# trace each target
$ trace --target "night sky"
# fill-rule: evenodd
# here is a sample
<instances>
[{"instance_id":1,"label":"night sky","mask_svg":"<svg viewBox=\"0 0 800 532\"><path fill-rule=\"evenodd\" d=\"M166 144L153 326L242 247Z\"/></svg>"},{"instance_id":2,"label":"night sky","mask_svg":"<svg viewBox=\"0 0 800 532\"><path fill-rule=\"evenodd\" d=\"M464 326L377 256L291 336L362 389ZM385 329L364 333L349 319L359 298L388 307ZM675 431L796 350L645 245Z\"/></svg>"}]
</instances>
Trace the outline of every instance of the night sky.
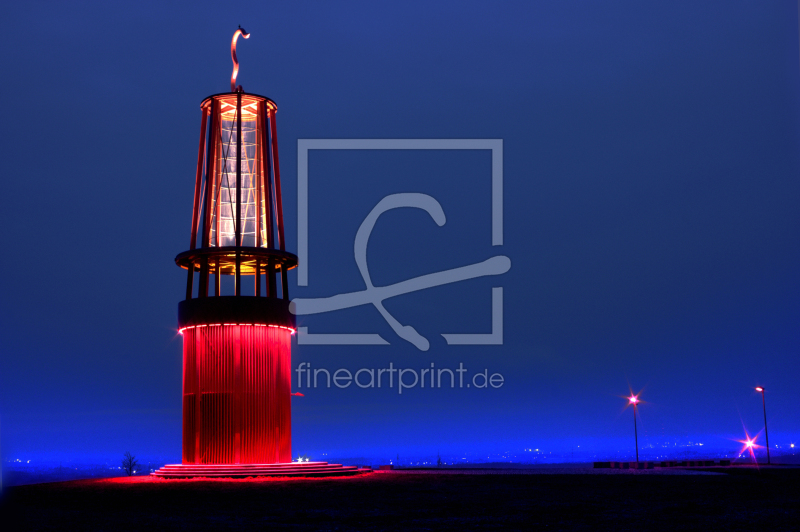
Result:
<instances>
[{"instance_id":1,"label":"night sky","mask_svg":"<svg viewBox=\"0 0 800 532\"><path fill-rule=\"evenodd\" d=\"M725 450L764 428L758 384L766 387L771 445L800 443L799 349L800 295L800 45L797 2L551 1L509 3L428 2L372 3L243 2L15 3L5 5L0 27L2 203L0 220L0 451L5 458L100 460L126 452L180 460L181 340L176 328L178 302L184 297L185 275L172 258L188 248L201 102L208 95L229 91L231 36L239 24L253 35L238 46L243 88L276 100L288 250L297 251L297 139L503 139L503 246L491 246L491 156L489 151L311 151L309 158L309 285L298 288L296 271L289 273L291 297L316 298L365 289L352 254L356 230L375 204L390 193L417 192L436 197L448 219L441 228L422 210L402 209L383 214L371 235L368 257L373 282L381 286L503 255L511 260L510 272L395 297L384 302L389 312L430 340L425 352L398 337L373 306L297 318L312 333L380 333L389 346L293 346L292 363L327 369L459 367L504 375L504 386L496 389L312 389L293 399L293 451L313 456L473 455L536 448L560 452L575 446L600 453L632 449L632 415L621 396L641 390L640 444L701 442ZM504 287L504 343L492 346L447 346L441 333L490 333L492 287Z\"/></svg>"}]
</instances>

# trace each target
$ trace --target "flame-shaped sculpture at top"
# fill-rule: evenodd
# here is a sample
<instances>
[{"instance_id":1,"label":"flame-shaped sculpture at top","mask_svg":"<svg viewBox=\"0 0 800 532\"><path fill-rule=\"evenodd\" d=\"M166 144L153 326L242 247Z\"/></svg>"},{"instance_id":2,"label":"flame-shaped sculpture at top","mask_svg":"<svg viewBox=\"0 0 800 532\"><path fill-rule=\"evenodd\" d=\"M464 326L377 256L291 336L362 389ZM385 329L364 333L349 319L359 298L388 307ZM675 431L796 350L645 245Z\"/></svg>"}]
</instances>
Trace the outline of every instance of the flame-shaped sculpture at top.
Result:
<instances>
[{"instance_id":1,"label":"flame-shaped sculpture at top","mask_svg":"<svg viewBox=\"0 0 800 532\"><path fill-rule=\"evenodd\" d=\"M249 38L250 34L245 31L240 25L233 36L231 44L231 53L233 64L233 69L231 79L231 92L237 92L236 81L239 69L239 65L236 53L236 49L237 41L240 35L245 39ZM239 90L242 90L240 85Z\"/></svg>"}]
</instances>

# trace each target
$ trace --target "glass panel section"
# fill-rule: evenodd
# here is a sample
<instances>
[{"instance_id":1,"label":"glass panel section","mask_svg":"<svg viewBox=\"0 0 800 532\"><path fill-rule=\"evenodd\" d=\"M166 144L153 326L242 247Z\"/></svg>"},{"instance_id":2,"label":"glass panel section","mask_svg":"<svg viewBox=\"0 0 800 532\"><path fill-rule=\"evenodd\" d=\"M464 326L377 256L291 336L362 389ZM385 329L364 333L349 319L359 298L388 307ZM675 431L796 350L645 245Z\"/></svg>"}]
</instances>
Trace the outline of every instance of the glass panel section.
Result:
<instances>
[{"instance_id":1,"label":"glass panel section","mask_svg":"<svg viewBox=\"0 0 800 532\"><path fill-rule=\"evenodd\" d=\"M215 196L213 204L210 246L235 246L237 201L237 102L234 96L220 99L220 109L219 134L217 138L217 160L216 165L217 175ZM256 232L258 218L256 182L261 178L261 164L259 152L260 143L258 139L261 131L257 119L257 101L243 96L242 101L242 118L241 203L242 236L241 245L245 247L253 247L257 246Z\"/></svg>"}]
</instances>

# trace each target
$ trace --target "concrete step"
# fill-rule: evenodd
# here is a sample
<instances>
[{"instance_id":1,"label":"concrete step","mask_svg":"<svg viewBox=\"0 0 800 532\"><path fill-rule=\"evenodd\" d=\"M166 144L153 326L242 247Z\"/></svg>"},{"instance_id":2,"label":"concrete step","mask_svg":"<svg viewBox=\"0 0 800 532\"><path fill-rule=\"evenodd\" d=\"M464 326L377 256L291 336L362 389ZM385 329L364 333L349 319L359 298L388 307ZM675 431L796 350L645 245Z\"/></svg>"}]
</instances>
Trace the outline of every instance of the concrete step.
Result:
<instances>
[{"instance_id":1,"label":"concrete step","mask_svg":"<svg viewBox=\"0 0 800 532\"><path fill-rule=\"evenodd\" d=\"M153 476L162 478L221 477L240 478L258 476L324 476L353 475L372 472L372 469L360 469L356 466L344 466L340 464L329 464L325 462L304 462L302 463L258 464L169 464L150 474Z\"/></svg>"}]
</instances>

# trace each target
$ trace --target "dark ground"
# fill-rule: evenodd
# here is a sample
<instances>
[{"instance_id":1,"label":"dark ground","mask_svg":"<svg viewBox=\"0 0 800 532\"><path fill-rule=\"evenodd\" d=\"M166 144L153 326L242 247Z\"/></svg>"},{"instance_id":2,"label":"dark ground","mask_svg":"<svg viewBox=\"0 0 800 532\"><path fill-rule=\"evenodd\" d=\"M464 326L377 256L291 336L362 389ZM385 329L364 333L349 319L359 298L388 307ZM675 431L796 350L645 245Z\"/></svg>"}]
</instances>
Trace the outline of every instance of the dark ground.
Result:
<instances>
[{"instance_id":1,"label":"dark ground","mask_svg":"<svg viewBox=\"0 0 800 532\"><path fill-rule=\"evenodd\" d=\"M719 529L798 530L800 526L800 468L731 468L705 470L723 474L707 474L672 471L602 471L590 469L581 474L559 472L528 474L375 473L355 478L226 480L160 480L141 477L78 481L19 486L6 489L0 500L0 524L14 523L8 530L58 529L63 530L215 530L238 529L306 530L461 530L465 529L648 530Z\"/></svg>"}]
</instances>

